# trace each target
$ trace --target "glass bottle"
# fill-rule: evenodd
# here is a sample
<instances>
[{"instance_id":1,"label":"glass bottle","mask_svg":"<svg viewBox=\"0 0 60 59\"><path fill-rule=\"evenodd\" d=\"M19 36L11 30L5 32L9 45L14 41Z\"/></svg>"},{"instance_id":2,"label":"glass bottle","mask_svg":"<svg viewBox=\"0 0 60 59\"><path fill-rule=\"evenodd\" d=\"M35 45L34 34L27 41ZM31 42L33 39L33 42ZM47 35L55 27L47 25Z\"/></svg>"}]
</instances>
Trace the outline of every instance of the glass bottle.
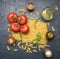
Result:
<instances>
[{"instance_id":1,"label":"glass bottle","mask_svg":"<svg viewBox=\"0 0 60 59\"><path fill-rule=\"evenodd\" d=\"M55 4L54 6L52 6L49 8L45 8L42 12L42 18L45 20L52 20L54 16L55 11L59 9L58 8Z\"/></svg>"}]
</instances>

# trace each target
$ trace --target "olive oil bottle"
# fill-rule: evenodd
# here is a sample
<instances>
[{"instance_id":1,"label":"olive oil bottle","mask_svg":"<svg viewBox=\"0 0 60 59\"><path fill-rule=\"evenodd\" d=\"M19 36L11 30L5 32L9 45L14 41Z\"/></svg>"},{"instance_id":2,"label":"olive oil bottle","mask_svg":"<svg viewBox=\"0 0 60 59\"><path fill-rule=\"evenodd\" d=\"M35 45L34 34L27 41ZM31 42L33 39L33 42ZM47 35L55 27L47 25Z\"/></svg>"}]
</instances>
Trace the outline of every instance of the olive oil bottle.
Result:
<instances>
[{"instance_id":1,"label":"olive oil bottle","mask_svg":"<svg viewBox=\"0 0 60 59\"><path fill-rule=\"evenodd\" d=\"M52 20L54 16L55 11L59 9L58 8L55 4L54 6L52 6L49 8L45 8L42 12L42 18L45 20Z\"/></svg>"}]
</instances>

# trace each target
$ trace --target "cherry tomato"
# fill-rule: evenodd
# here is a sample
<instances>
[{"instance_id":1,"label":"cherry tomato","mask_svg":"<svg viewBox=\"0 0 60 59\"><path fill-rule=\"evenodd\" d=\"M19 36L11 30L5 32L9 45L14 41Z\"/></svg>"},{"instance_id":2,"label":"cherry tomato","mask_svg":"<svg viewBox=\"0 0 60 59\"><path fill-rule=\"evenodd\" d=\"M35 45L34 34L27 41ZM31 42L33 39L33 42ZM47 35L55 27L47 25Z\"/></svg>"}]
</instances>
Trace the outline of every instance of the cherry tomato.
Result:
<instances>
[{"instance_id":1,"label":"cherry tomato","mask_svg":"<svg viewBox=\"0 0 60 59\"><path fill-rule=\"evenodd\" d=\"M16 13L12 12L10 12L7 17L8 21L12 23L17 21L18 16L17 15Z\"/></svg>"},{"instance_id":2,"label":"cherry tomato","mask_svg":"<svg viewBox=\"0 0 60 59\"><path fill-rule=\"evenodd\" d=\"M14 32L18 32L20 30L20 26L19 23L15 22L13 24L12 22L10 26L10 30L12 30Z\"/></svg>"},{"instance_id":3,"label":"cherry tomato","mask_svg":"<svg viewBox=\"0 0 60 59\"><path fill-rule=\"evenodd\" d=\"M26 24L27 23L27 19L26 15L22 14L23 15L18 16L18 22L22 25Z\"/></svg>"},{"instance_id":4,"label":"cherry tomato","mask_svg":"<svg viewBox=\"0 0 60 59\"><path fill-rule=\"evenodd\" d=\"M23 33L28 33L29 29L29 28L26 24L22 26L21 25L20 31Z\"/></svg>"}]
</instances>

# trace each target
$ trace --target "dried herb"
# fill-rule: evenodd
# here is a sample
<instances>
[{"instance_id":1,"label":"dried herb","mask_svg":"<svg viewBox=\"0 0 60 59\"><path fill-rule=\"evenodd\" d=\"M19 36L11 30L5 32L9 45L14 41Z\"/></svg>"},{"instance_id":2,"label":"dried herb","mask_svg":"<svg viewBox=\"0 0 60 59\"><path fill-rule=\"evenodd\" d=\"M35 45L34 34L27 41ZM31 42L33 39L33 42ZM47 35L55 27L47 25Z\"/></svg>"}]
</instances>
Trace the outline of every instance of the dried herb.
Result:
<instances>
[{"instance_id":1,"label":"dried herb","mask_svg":"<svg viewBox=\"0 0 60 59\"><path fill-rule=\"evenodd\" d=\"M39 20L38 18L34 23L34 27L36 30L36 24Z\"/></svg>"},{"instance_id":2,"label":"dried herb","mask_svg":"<svg viewBox=\"0 0 60 59\"><path fill-rule=\"evenodd\" d=\"M19 33L21 38L19 41L22 41L22 36L21 32Z\"/></svg>"}]
</instances>

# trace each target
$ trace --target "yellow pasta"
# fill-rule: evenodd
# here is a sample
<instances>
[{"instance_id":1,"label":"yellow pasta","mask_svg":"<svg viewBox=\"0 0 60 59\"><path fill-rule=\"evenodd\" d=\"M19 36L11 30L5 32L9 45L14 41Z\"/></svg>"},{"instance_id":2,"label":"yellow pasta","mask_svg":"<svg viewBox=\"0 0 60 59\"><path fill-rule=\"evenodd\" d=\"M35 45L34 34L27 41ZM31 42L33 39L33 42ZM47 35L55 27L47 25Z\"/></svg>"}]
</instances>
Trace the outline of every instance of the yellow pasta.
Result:
<instances>
[{"instance_id":1,"label":"yellow pasta","mask_svg":"<svg viewBox=\"0 0 60 59\"><path fill-rule=\"evenodd\" d=\"M26 50L26 52L32 51L29 47L28 49L27 46L32 48L36 48L38 47L34 47L33 44L28 44L29 42L33 42L32 41L36 36L37 33L40 32L42 36L40 41L37 43L42 44L44 45L39 45L38 49L39 49L40 52L40 48L45 48L46 43L47 45L46 34L48 30L47 29L47 24L43 22L39 21L36 23L36 29L34 28L34 24L37 19L29 19L27 23L27 24L29 27L29 32L26 34L21 34L22 36L22 41L25 42L26 47L25 48L22 46L23 47L20 46L21 42L18 43L18 47L23 49L24 50ZM21 39L19 31L18 33L11 32L13 33L11 33L13 37L17 40L20 40ZM32 50L35 52L38 52L34 50ZM31 53L32 53L33 52L31 52Z\"/></svg>"}]
</instances>

